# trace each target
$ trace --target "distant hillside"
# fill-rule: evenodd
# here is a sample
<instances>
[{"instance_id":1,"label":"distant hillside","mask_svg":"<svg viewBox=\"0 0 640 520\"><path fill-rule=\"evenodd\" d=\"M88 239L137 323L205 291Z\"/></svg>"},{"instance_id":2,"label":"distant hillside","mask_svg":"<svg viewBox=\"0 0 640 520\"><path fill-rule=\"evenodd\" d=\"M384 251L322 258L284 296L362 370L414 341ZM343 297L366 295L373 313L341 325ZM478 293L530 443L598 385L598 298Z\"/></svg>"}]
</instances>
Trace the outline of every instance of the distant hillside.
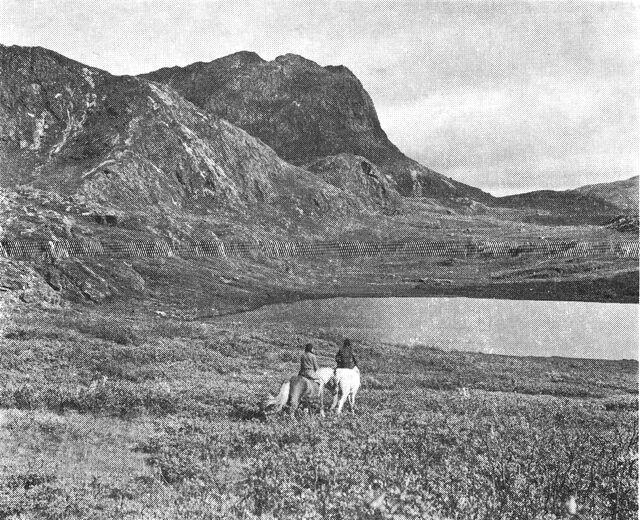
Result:
<instances>
[{"instance_id":1,"label":"distant hillside","mask_svg":"<svg viewBox=\"0 0 640 520\"><path fill-rule=\"evenodd\" d=\"M592 221L596 223L604 223L609 221L611 216L616 216L621 214L638 215L638 176L629 179L581 187L576 189L561 191L544 190L501 197L496 200L497 205L521 209L538 211L543 214L549 214L553 217L573 216L579 221Z\"/></svg>"},{"instance_id":2,"label":"distant hillside","mask_svg":"<svg viewBox=\"0 0 640 520\"><path fill-rule=\"evenodd\" d=\"M639 210L639 176L635 176L628 179L614 182L589 185L571 191L610 203L614 205L622 210L631 214L637 214Z\"/></svg>"},{"instance_id":3,"label":"distant hillside","mask_svg":"<svg viewBox=\"0 0 640 520\"><path fill-rule=\"evenodd\" d=\"M500 198L499 202L506 206L522 209L534 209L554 213L570 214L584 212L592 212L612 214L619 212L620 208L613 204L600 199L572 191L564 191L543 190L520 194L512 195Z\"/></svg>"},{"instance_id":4,"label":"distant hillside","mask_svg":"<svg viewBox=\"0 0 640 520\"><path fill-rule=\"evenodd\" d=\"M423 196L451 202L466 197L481 201L491 201L492 196L480 190L449 179L406 157L388 138L381 126L372 100L355 75L344 66L321 66L300 56L288 54L269 62L250 52L241 52L206 63L199 62L185 67L166 68L139 76L172 87L187 99L202 108L237 125L269 145L284 159L294 164L308 164L324 157L346 153L366 158L392 177L401 194Z\"/></svg>"}]
</instances>

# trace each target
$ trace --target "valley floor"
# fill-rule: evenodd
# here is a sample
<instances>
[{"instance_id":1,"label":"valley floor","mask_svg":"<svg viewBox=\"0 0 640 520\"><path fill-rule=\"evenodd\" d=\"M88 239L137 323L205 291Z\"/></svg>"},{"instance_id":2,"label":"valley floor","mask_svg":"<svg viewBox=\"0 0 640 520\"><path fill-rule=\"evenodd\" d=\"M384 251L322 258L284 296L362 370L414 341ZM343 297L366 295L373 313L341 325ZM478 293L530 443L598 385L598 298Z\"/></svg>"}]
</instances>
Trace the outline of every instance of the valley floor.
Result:
<instances>
[{"instance_id":1,"label":"valley floor","mask_svg":"<svg viewBox=\"0 0 640 520\"><path fill-rule=\"evenodd\" d=\"M296 419L263 416L257 403L296 370L301 344L313 340L322 365L330 366L339 338L327 333L319 337L286 328L241 329L230 325L175 321L164 317L124 320L123 315L83 310L15 314L4 324L0 345L0 516L13 519L144 518L320 518L543 519L568 518L572 501L584 519L637 518L638 440L638 362L553 358L525 358L441 351L432 347L357 343L363 378L355 415L318 417L315 410Z\"/></svg>"}]
</instances>

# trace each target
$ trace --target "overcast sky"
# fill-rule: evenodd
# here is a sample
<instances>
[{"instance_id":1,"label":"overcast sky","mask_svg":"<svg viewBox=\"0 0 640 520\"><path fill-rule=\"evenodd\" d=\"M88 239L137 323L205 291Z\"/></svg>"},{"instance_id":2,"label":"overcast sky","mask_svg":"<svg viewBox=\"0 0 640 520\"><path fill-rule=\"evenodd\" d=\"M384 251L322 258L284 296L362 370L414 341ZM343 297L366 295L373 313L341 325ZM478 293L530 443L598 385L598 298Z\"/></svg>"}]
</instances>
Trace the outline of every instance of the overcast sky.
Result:
<instances>
[{"instance_id":1,"label":"overcast sky","mask_svg":"<svg viewBox=\"0 0 640 520\"><path fill-rule=\"evenodd\" d=\"M162 67L210 60L241 50L253 50L267 60L289 52L302 55L323 65L344 64L358 76L374 101L384 130L405 153L439 172L497 194L543 189L561 189L626 178L638 174L638 65L639 61L638 8L631 3L594 2L552 3L525 3L329 2L270 3L266 2L158 1L1 0L0 5L0 44L41 45L80 61L119 74L134 74Z\"/></svg>"}]
</instances>

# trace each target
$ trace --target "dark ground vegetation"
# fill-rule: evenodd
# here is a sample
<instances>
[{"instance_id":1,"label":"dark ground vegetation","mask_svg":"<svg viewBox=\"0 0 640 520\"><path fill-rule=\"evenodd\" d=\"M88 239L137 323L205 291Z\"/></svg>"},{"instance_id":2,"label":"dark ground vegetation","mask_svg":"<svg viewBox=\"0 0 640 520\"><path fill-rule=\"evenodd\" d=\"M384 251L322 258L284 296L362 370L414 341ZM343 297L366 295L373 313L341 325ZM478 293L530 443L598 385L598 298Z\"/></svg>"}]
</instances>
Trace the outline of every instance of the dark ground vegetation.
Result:
<instances>
[{"instance_id":1,"label":"dark ground vegetation","mask_svg":"<svg viewBox=\"0 0 640 520\"><path fill-rule=\"evenodd\" d=\"M636 361L600 361L560 358L527 358L441 351L432 347L363 343L356 345L362 359L363 383L355 414L321 419L313 412L294 421L284 417L265 417L257 406L260 399L296 369L299 341L314 340L322 365L328 365L339 338L328 333L315 337L281 329L244 330L219 324L188 323L165 319L129 319L84 311L17 315L5 324L0 342L0 437L3 447L0 463L0 517L13 519L140 518L376 518L542 519L569 518L565 503L574 496L581 519L628 519L637 517L638 441L638 366Z\"/></svg>"}]
</instances>

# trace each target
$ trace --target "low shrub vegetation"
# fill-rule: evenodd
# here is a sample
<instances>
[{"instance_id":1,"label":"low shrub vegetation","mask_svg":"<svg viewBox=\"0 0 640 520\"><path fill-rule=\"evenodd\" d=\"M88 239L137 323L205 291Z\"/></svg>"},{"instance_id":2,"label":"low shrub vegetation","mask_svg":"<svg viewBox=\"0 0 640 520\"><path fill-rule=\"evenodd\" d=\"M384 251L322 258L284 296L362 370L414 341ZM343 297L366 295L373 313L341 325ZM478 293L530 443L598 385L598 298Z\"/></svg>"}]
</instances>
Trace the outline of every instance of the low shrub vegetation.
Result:
<instances>
[{"instance_id":1,"label":"low shrub vegetation","mask_svg":"<svg viewBox=\"0 0 640 520\"><path fill-rule=\"evenodd\" d=\"M259 408L259 400L297 370L301 343L314 341L322 365L330 365L337 345L329 337L298 336L292 339L275 330L245 332L212 325L176 325L145 323L107 332L108 319L74 317L69 321L54 316L37 328L16 321L0 341L0 407L11 412L11 421L0 421L0 438L16 444L23 433L62 454L86 439L77 417L95 417L107 424L145 424L145 432L121 449L147 461L145 475L92 473L88 467L78 479L49 466L24 465L25 449L36 462L46 450L35 441L0 457L0 517L14 519L139 518L291 518L370 519L395 518L458 519L629 519L637 517L638 441L638 363L550 358L517 358L370 343L357 344L364 379L354 413L320 418L312 406L311 415L266 417ZM107 428L92 434L115 443L119 436ZM574 502L577 516L569 515ZM89 321L95 325L73 328Z\"/></svg>"}]
</instances>

